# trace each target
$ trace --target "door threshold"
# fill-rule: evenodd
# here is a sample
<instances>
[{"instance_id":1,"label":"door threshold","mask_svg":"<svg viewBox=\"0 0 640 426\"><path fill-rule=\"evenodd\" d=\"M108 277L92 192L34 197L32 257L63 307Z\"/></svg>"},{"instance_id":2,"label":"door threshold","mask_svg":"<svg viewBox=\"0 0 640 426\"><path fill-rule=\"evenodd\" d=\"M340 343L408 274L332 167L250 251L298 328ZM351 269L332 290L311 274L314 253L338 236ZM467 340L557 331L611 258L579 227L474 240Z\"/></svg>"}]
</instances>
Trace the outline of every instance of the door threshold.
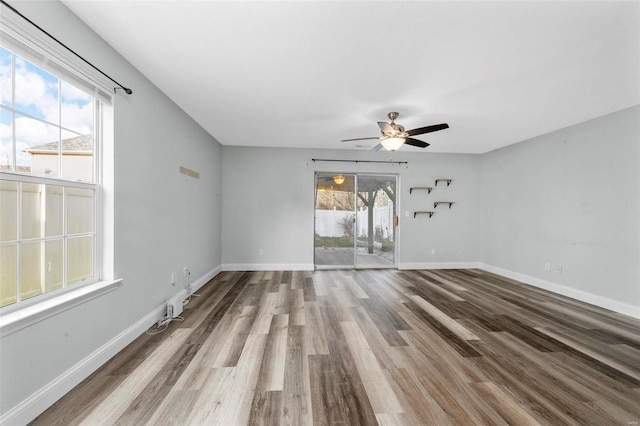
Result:
<instances>
[{"instance_id":1,"label":"door threshold","mask_svg":"<svg viewBox=\"0 0 640 426\"><path fill-rule=\"evenodd\" d=\"M315 265L315 270L330 270L343 269L341 270L348 269L354 269L354 265Z\"/></svg>"}]
</instances>

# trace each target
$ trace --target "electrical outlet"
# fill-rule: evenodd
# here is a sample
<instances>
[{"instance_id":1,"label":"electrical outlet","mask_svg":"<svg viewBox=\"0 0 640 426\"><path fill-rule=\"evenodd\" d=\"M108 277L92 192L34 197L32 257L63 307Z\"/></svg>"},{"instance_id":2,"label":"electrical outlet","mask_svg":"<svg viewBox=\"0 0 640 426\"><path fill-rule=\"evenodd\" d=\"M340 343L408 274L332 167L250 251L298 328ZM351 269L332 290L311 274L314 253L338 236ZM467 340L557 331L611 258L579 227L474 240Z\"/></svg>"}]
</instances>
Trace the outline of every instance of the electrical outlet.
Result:
<instances>
[{"instance_id":1,"label":"electrical outlet","mask_svg":"<svg viewBox=\"0 0 640 426\"><path fill-rule=\"evenodd\" d=\"M436 250L437 249L433 248L431 250L431 255L435 255L436 254Z\"/></svg>"},{"instance_id":2,"label":"electrical outlet","mask_svg":"<svg viewBox=\"0 0 640 426\"><path fill-rule=\"evenodd\" d=\"M546 271L550 271L551 266L549 262L546 262L544 265L545 272Z\"/></svg>"},{"instance_id":3,"label":"electrical outlet","mask_svg":"<svg viewBox=\"0 0 640 426\"><path fill-rule=\"evenodd\" d=\"M174 285L177 283L177 274L176 272L172 272L171 275L171 284Z\"/></svg>"},{"instance_id":4,"label":"electrical outlet","mask_svg":"<svg viewBox=\"0 0 640 426\"><path fill-rule=\"evenodd\" d=\"M190 275L190 270L186 267L184 267L183 270L183 276L186 277Z\"/></svg>"},{"instance_id":5,"label":"electrical outlet","mask_svg":"<svg viewBox=\"0 0 640 426\"><path fill-rule=\"evenodd\" d=\"M259 250L259 256L263 256L264 255L264 251L261 247Z\"/></svg>"},{"instance_id":6,"label":"electrical outlet","mask_svg":"<svg viewBox=\"0 0 640 426\"><path fill-rule=\"evenodd\" d=\"M562 274L563 270L563 269L562 265L556 265L555 269L558 274Z\"/></svg>"}]
</instances>

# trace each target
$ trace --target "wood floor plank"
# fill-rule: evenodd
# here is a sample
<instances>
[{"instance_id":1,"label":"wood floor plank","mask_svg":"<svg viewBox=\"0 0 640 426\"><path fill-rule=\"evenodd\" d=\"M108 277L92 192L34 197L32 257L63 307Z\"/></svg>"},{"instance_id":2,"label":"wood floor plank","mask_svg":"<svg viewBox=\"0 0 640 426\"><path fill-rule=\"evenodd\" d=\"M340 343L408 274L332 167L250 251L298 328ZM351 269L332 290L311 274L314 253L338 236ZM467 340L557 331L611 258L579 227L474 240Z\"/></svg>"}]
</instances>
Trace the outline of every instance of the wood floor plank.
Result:
<instances>
[{"instance_id":1,"label":"wood floor plank","mask_svg":"<svg viewBox=\"0 0 640 426\"><path fill-rule=\"evenodd\" d=\"M303 293L303 289L291 289L289 292L289 299L288 301L289 305L288 309L289 315L289 321L290 325L299 326L305 325L305 305Z\"/></svg>"},{"instance_id":2,"label":"wood floor plank","mask_svg":"<svg viewBox=\"0 0 640 426\"><path fill-rule=\"evenodd\" d=\"M221 335L216 351L211 355L216 355L211 367L214 368L235 366L249 333L247 328L251 327L252 321L257 315L258 307L254 306L244 306L242 314L238 315L234 314L230 314L232 322L231 327L225 334Z\"/></svg>"},{"instance_id":3,"label":"wood floor plank","mask_svg":"<svg viewBox=\"0 0 640 426\"><path fill-rule=\"evenodd\" d=\"M285 366L285 371L283 389L282 411L280 417L280 424L287 425L312 425L311 403L308 356L304 346L304 339L302 326L288 326Z\"/></svg>"},{"instance_id":4,"label":"wood floor plank","mask_svg":"<svg viewBox=\"0 0 640 426\"><path fill-rule=\"evenodd\" d=\"M316 299L316 292L313 279L310 277L306 277L304 283L303 292L305 301L315 301Z\"/></svg>"},{"instance_id":5,"label":"wood floor plank","mask_svg":"<svg viewBox=\"0 0 640 426\"><path fill-rule=\"evenodd\" d=\"M161 372L165 365L182 346L188 338L190 331L186 329L176 329L156 350L131 374L93 410L88 416L84 418L81 424L90 425L98 423L114 424L121 415L125 412L132 402L132 399L137 398L140 394L159 372Z\"/></svg>"},{"instance_id":6,"label":"wood floor plank","mask_svg":"<svg viewBox=\"0 0 640 426\"><path fill-rule=\"evenodd\" d=\"M279 423L282 401L282 391L256 391L251 407L251 411L248 423L248 425L256 425L268 426L280 424Z\"/></svg>"},{"instance_id":7,"label":"wood floor plank","mask_svg":"<svg viewBox=\"0 0 640 426\"><path fill-rule=\"evenodd\" d=\"M176 390L169 393L159 405L145 424L183 425L191 412L193 411L197 397L199 392L195 390ZM126 425L132 423L120 423Z\"/></svg>"},{"instance_id":8,"label":"wood floor plank","mask_svg":"<svg viewBox=\"0 0 640 426\"><path fill-rule=\"evenodd\" d=\"M476 357L481 356L466 340L462 339L443 324L421 308L413 301L408 301L405 306L423 321L426 325L427 324L443 338L443 340L463 356L468 357Z\"/></svg>"},{"instance_id":9,"label":"wood floor plank","mask_svg":"<svg viewBox=\"0 0 640 426\"><path fill-rule=\"evenodd\" d=\"M358 326L355 322L342 322L341 325L348 345L355 361L356 367L361 378L372 406L375 413L386 413L391 414L404 412L399 402L385 376L370 346Z\"/></svg>"},{"instance_id":10,"label":"wood floor plank","mask_svg":"<svg viewBox=\"0 0 640 426\"><path fill-rule=\"evenodd\" d=\"M237 319L237 315L225 315L219 322L217 326L203 343L199 350L176 383L174 387L175 390L200 390L203 386L210 370L213 368L218 357L221 352L223 345L227 343L226 337L234 325Z\"/></svg>"},{"instance_id":11,"label":"wood floor plank","mask_svg":"<svg viewBox=\"0 0 640 426\"><path fill-rule=\"evenodd\" d=\"M469 269L412 271L361 270L222 272L197 292L183 312L184 322L170 324L163 333L138 338L32 422L36 425L120 424L153 425L411 425L631 425L640 423L640 321L484 271Z\"/></svg>"},{"instance_id":12,"label":"wood floor plank","mask_svg":"<svg viewBox=\"0 0 640 426\"><path fill-rule=\"evenodd\" d=\"M249 418L257 381L259 376L260 363L255 361L262 359L267 339L267 334L250 334L236 368L236 374L234 380L227 389L217 418L215 423L232 425L233 424L243 425L248 423Z\"/></svg>"},{"instance_id":13,"label":"wood floor plank","mask_svg":"<svg viewBox=\"0 0 640 426\"><path fill-rule=\"evenodd\" d=\"M471 385L491 407L498 412L501 417L509 424L527 426L535 426L540 424L529 413L524 410L508 395L492 382L479 382L475 383L471 383Z\"/></svg>"},{"instance_id":14,"label":"wood floor plank","mask_svg":"<svg viewBox=\"0 0 640 426\"><path fill-rule=\"evenodd\" d=\"M237 367L224 367L220 368L215 368L210 370L204 385L196 397L193 410L187 414L184 424L202 425L215 424L220 415L221 407L225 399L230 388L236 380ZM155 424L150 422L149 424Z\"/></svg>"},{"instance_id":15,"label":"wood floor plank","mask_svg":"<svg viewBox=\"0 0 640 426\"><path fill-rule=\"evenodd\" d=\"M305 316L305 331L304 335L307 349L309 354L329 354L327 339L325 332L325 328L317 302L304 302Z\"/></svg>"},{"instance_id":16,"label":"wood floor plank","mask_svg":"<svg viewBox=\"0 0 640 426\"><path fill-rule=\"evenodd\" d=\"M410 299L426 312L431 315L434 319L442 324L462 340L479 340L478 337L451 318L425 300L421 297L416 295L417 296L410 296Z\"/></svg>"},{"instance_id":17,"label":"wood floor plank","mask_svg":"<svg viewBox=\"0 0 640 426\"><path fill-rule=\"evenodd\" d=\"M286 355L287 351L289 316L285 314L283 315L275 315L272 322L262 360L258 381L256 388L259 391L282 391L284 387L284 379Z\"/></svg>"},{"instance_id":18,"label":"wood floor plank","mask_svg":"<svg viewBox=\"0 0 640 426\"><path fill-rule=\"evenodd\" d=\"M444 411L422 386L418 386L412 377L412 373L405 368L392 368L384 371L393 389L395 394L398 398L405 414L406 418L408 424L417 425L423 424L428 425L451 425L451 421Z\"/></svg>"}]
</instances>

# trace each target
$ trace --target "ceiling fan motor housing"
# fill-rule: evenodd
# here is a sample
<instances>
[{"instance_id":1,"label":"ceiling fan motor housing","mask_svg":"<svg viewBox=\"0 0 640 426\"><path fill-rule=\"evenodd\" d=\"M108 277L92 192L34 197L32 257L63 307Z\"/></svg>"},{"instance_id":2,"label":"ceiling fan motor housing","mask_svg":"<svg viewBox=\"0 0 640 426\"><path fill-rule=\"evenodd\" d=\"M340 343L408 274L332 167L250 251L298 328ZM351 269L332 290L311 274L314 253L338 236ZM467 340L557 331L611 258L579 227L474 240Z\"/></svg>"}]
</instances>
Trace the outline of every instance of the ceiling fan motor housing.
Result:
<instances>
[{"instance_id":1,"label":"ceiling fan motor housing","mask_svg":"<svg viewBox=\"0 0 640 426\"><path fill-rule=\"evenodd\" d=\"M390 125L392 127L394 131L390 136L403 137L403 136L405 132L405 128L401 125L399 125L394 123Z\"/></svg>"},{"instance_id":2,"label":"ceiling fan motor housing","mask_svg":"<svg viewBox=\"0 0 640 426\"><path fill-rule=\"evenodd\" d=\"M388 112L388 116L392 123L389 123L389 127L391 127L392 131L388 131L383 131L383 135L387 137L406 137L408 136L405 132L404 126L395 123L394 120L399 116L399 112Z\"/></svg>"}]
</instances>

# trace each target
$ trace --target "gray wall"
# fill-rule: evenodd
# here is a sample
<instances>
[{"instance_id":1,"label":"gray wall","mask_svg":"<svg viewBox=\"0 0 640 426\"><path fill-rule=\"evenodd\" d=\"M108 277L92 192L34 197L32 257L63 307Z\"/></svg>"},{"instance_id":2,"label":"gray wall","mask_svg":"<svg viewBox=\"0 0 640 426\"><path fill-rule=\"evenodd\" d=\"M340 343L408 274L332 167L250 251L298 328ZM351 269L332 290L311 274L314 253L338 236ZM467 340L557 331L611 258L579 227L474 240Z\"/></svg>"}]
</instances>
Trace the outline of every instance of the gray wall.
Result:
<instances>
[{"instance_id":1,"label":"gray wall","mask_svg":"<svg viewBox=\"0 0 640 426\"><path fill-rule=\"evenodd\" d=\"M478 209L479 198L480 158L476 155L453 155L415 152L379 153L371 155L367 151L287 149L224 146L223 151L223 170L224 182L222 219L223 266L228 269L266 269L277 267L308 269L313 268L314 200L314 171L396 174L400 176L399 210L400 215L399 258L400 267L424 266L444 263L478 261L479 218ZM311 158L408 161L408 165L392 165L384 164L313 162ZM440 205L433 217L421 216L413 219L413 210L432 210L434 201L443 199L456 201L452 209ZM454 179L450 187L441 184L429 195L424 191L409 192L410 186L433 186L435 178L450 177ZM263 256L258 255L261 248L264 252Z\"/></svg>"},{"instance_id":2,"label":"gray wall","mask_svg":"<svg viewBox=\"0 0 640 426\"><path fill-rule=\"evenodd\" d=\"M481 214L482 220L482 244L481 261L486 264L513 271L583 292L640 307L640 106L631 108L500 149L482 156ZM550 263L550 271L545 271L545 263Z\"/></svg>"},{"instance_id":3,"label":"gray wall","mask_svg":"<svg viewBox=\"0 0 640 426\"><path fill-rule=\"evenodd\" d=\"M90 30L59 2L19 2L19 10L102 68L108 73L134 90L133 96L126 96L120 90L115 100L115 261L115 277L124 278L124 283L116 290L0 339L0 413L5 413L160 306L173 290L170 285L170 271L182 271L182 267L190 267L193 281L221 265L220 240L221 146L161 92ZM199 171L201 178L197 180L178 173L180 165Z\"/></svg>"}]
</instances>

